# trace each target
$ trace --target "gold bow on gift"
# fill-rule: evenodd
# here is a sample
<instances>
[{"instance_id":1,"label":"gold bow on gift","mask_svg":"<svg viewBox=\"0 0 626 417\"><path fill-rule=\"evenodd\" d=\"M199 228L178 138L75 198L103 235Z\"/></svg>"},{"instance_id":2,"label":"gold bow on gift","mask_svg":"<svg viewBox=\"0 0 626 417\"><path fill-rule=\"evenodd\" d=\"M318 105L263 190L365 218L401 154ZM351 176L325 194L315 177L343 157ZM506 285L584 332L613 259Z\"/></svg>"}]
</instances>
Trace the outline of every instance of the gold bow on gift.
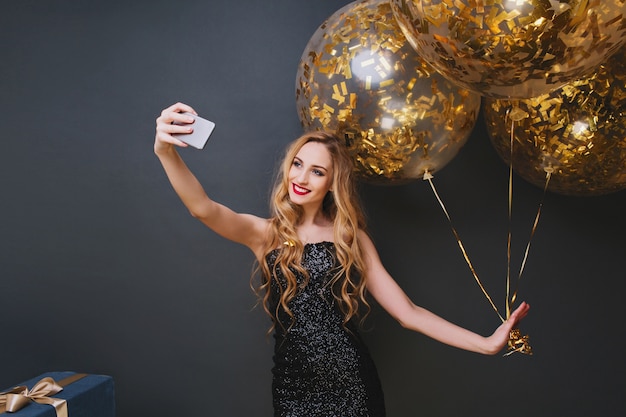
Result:
<instances>
[{"instance_id":1,"label":"gold bow on gift","mask_svg":"<svg viewBox=\"0 0 626 417\"><path fill-rule=\"evenodd\" d=\"M57 383L50 377L43 378L33 386L30 390L25 386L18 386L6 392L0 393L0 414L7 412L15 412L21 409L27 405L32 401L42 404L52 405L55 408L57 417L68 417L67 403L65 399L52 398L49 396L54 395L63 390L63 386L67 385L87 375L85 374L75 374Z\"/></svg>"}]
</instances>

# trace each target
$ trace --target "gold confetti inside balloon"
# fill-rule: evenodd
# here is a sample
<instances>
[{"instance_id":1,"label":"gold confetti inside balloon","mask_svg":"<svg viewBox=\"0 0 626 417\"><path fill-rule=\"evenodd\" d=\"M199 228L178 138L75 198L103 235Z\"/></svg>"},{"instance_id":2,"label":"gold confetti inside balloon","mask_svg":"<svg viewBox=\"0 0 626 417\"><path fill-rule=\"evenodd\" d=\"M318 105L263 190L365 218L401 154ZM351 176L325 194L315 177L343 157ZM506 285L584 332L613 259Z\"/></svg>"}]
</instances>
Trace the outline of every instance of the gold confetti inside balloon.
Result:
<instances>
[{"instance_id":1,"label":"gold confetti inside balloon","mask_svg":"<svg viewBox=\"0 0 626 417\"><path fill-rule=\"evenodd\" d=\"M319 27L306 46L299 64L296 81L296 101L299 117L304 128L333 131L344 137L354 159L355 168L361 179L373 183L394 185L422 177L426 170L433 172L439 170L451 160L465 143L475 124L480 108L480 95L465 90L447 81L422 60L407 41L396 22L388 2L367 0L350 3L336 12Z\"/></svg>"},{"instance_id":2,"label":"gold confetti inside balloon","mask_svg":"<svg viewBox=\"0 0 626 417\"><path fill-rule=\"evenodd\" d=\"M583 196L600 195L626 189L626 49L623 49L599 67L593 75L570 83L551 93L528 99L517 100L485 99L484 114L492 144L507 164L511 159L510 143L511 121L514 120L514 137L512 163L514 171L528 181L543 188L546 181L546 170L552 172L548 189L559 194Z\"/></svg>"},{"instance_id":3,"label":"gold confetti inside balloon","mask_svg":"<svg viewBox=\"0 0 626 417\"><path fill-rule=\"evenodd\" d=\"M485 96L495 98L528 98L547 93L567 83L588 75L596 67L617 52L626 39L626 0L620 0L425 0L390 0L395 15L401 28L414 48L445 77Z\"/></svg>"}]
</instances>

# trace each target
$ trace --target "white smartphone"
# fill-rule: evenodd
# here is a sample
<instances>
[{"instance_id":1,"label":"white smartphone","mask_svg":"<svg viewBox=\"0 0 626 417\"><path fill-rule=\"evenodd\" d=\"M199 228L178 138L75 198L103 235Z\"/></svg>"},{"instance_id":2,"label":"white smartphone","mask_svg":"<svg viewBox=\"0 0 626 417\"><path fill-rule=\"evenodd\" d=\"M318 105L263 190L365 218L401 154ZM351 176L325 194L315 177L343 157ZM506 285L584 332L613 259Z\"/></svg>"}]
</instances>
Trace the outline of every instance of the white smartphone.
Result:
<instances>
[{"instance_id":1,"label":"white smartphone","mask_svg":"<svg viewBox=\"0 0 626 417\"><path fill-rule=\"evenodd\" d=\"M196 120L191 125L194 132L187 134L173 134L174 137L198 149L203 149L207 142L215 127L215 123L190 113L186 112L184 114L191 116Z\"/></svg>"}]
</instances>

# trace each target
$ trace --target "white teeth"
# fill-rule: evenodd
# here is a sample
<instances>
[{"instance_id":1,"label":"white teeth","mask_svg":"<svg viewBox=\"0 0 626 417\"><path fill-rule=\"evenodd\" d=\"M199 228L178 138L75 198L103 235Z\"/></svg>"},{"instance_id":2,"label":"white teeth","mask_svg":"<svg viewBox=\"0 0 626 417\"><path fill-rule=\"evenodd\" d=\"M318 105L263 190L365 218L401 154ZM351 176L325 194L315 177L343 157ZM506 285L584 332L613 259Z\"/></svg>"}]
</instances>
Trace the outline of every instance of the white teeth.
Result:
<instances>
[{"instance_id":1,"label":"white teeth","mask_svg":"<svg viewBox=\"0 0 626 417\"><path fill-rule=\"evenodd\" d=\"M309 190L299 186L295 184L294 185L294 189L299 192L302 193L308 192Z\"/></svg>"}]
</instances>

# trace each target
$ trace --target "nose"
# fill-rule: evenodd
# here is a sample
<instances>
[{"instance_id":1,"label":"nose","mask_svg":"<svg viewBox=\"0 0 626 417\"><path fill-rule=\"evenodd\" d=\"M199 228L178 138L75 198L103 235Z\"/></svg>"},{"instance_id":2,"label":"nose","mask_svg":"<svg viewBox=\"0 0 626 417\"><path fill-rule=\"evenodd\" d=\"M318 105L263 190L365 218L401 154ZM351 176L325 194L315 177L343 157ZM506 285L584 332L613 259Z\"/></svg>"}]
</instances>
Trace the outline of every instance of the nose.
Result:
<instances>
[{"instance_id":1,"label":"nose","mask_svg":"<svg viewBox=\"0 0 626 417\"><path fill-rule=\"evenodd\" d=\"M303 184L307 184L308 182L308 173L306 170L302 170L297 177L297 179L298 183Z\"/></svg>"}]
</instances>

